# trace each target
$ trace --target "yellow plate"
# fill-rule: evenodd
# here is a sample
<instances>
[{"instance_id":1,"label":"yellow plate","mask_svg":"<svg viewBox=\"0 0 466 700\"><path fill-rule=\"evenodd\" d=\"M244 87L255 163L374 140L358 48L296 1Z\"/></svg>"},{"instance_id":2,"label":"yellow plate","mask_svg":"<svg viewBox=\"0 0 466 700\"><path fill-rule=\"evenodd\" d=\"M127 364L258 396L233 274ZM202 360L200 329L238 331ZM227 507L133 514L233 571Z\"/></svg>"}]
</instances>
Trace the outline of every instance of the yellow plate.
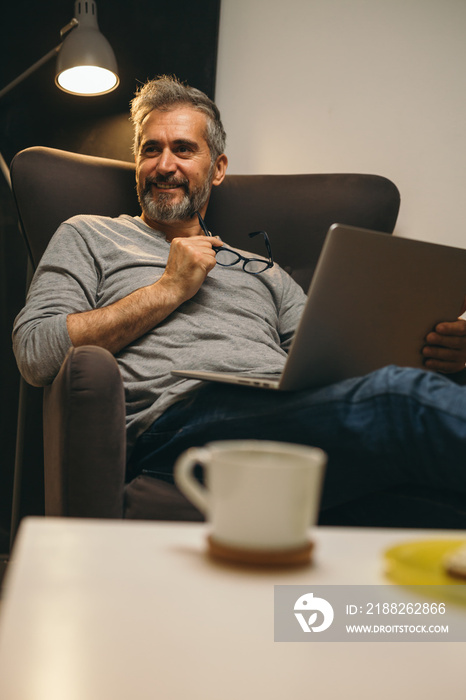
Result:
<instances>
[{"instance_id":1,"label":"yellow plate","mask_svg":"<svg viewBox=\"0 0 466 700\"><path fill-rule=\"evenodd\" d=\"M384 556L386 575L395 583L402 585L432 585L436 586L453 585L460 585L464 587L464 593L466 597L466 581L448 575L444 569L444 558L462 545L466 545L466 540L454 539L436 539L410 542L395 546L385 551Z\"/></svg>"}]
</instances>

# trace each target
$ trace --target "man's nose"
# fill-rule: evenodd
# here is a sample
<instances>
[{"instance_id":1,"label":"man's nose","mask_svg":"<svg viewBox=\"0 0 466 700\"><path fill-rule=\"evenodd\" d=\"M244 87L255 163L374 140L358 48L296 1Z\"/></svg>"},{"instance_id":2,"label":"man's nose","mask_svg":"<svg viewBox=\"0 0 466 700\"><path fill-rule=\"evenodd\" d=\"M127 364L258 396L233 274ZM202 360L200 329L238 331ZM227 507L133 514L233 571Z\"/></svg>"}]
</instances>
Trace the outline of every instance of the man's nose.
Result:
<instances>
[{"instance_id":1,"label":"man's nose","mask_svg":"<svg viewBox=\"0 0 466 700\"><path fill-rule=\"evenodd\" d=\"M176 165L176 160L173 154L170 149L164 149L161 154L157 164L157 170L163 174L167 174L175 171L177 166Z\"/></svg>"}]
</instances>

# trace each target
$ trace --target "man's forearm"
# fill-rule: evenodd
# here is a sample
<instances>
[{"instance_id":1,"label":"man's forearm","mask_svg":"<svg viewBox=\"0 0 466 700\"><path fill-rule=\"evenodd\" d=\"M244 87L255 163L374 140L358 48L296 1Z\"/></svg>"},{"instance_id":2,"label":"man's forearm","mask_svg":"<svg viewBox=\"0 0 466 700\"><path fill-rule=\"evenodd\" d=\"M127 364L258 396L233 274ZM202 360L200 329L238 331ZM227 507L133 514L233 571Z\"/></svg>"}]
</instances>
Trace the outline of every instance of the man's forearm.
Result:
<instances>
[{"instance_id":1,"label":"man's forearm","mask_svg":"<svg viewBox=\"0 0 466 700\"><path fill-rule=\"evenodd\" d=\"M96 345L103 347L115 354L154 328L172 313L184 300L173 286L160 280L154 284L141 288L124 298L106 307L89 311L71 314L67 318L67 328L73 346Z\"/></svg>"}]
</instances>

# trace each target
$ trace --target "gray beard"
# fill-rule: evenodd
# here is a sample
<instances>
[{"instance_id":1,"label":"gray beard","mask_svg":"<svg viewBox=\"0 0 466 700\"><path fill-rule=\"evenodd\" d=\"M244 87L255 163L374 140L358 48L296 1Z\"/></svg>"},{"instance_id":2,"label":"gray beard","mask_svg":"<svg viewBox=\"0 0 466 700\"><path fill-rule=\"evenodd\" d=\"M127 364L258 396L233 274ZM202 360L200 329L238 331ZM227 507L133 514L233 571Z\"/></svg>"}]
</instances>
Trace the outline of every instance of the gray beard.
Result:
<instances>
[{"instance_id":1,"label":"gray beard","mask_svg":"<svg viewBox=\"0 0 466 700\"><path fill-rule=\"evenodd\" d=\"M138 196L141 208L145 215L152 221L167 222L184 221L193 217L197 211L203 207L208 200L210 194L213 175L214 164L212 164L205 182L202 186L195 188L190 192L188 182L183 182L182 185L185 191L183 198L178 203L172 203L172 195L168 193L160 192L155 200L152 195L151 184L157 182L170 182L170 178L146 178L143 188L138 192Z\"/></svg>"}]
</instances>

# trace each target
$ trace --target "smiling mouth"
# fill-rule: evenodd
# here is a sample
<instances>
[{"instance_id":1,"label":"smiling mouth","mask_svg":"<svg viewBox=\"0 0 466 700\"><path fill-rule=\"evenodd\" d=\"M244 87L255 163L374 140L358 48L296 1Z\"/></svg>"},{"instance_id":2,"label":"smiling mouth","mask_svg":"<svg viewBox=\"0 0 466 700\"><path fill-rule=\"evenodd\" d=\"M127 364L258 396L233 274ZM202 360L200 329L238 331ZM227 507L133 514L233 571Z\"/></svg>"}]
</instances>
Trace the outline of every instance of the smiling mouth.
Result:
<instances>
[{"instance_id":1,"label":"smiling mouth","mask_svg":"<svg viewBox=\"0 0 466 700\"><path fill-rule=\"evenodd\" d=\"M146 179L146 190L148 190L152 187L159 190L168 191L172 191L178 189L182 189L188 192L188 182L183 180L179 181L170 181L155 179Z\"/></svg>"},{"instance_id":2,"label":"smiling mouth","mask_svg":"<svg viewBox=\"0 0 466 700\"><path fill-rule=\"evenodd\" d=\"M181 184L163 183L151 183L158 189L169 190L173 189L177 189L183 186Z\"/></svg>"}]
</instances>

